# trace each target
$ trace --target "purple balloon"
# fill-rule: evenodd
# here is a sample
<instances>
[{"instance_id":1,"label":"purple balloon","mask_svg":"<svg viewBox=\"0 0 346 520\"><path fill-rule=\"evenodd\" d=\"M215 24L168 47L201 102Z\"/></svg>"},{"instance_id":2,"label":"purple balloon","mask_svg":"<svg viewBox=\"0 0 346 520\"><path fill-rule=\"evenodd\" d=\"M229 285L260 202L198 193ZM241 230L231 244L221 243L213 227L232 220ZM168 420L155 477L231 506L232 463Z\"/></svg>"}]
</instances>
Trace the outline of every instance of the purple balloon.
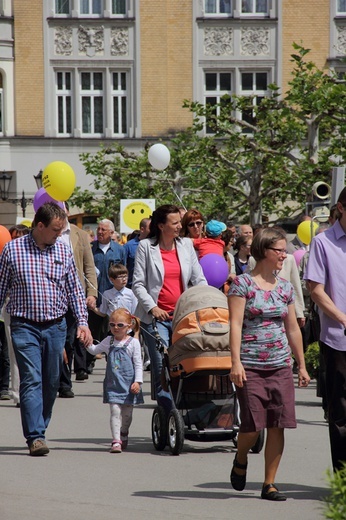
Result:
<instances>
[{"instance_id":1,"label":"purple balloon","mask_svg":"<svg viewBox=\"0 0 346 520\"><path fill-rule=\"evenodd\" d=\"M306 252L306 250L304 249L299 249L295 251L294 251L293 255L295 259L297 267L299 267L300 263L300 262L302 258Z\"/></svg>"},{"instance_id":2,"label":"purple balloon","mask_svg":"<svg viewBox=\"0 0 346 520\"><path fill-rule=\"evenodd\" d=\"M42 186L36 193L33 200L33 206L36 213L40 207L44 204L49 202L53 202L57 204L58 206L64 210L65 210L65 206L63 202L53 199L46 191Z\"/></svg>"},{"instance_id":3,"label":"purple balloon","mask_svg":"<svg viewBox=\"0 0 346 520\"><path fill-rule=\"evenodd\" d=\"M225 283L228 277L229 273L229 268L227 262L221 255L211 253L202 257L200 261L201 266L205 277L209 285L214 287L219 288Z\"/></svg>"}]
</instances>

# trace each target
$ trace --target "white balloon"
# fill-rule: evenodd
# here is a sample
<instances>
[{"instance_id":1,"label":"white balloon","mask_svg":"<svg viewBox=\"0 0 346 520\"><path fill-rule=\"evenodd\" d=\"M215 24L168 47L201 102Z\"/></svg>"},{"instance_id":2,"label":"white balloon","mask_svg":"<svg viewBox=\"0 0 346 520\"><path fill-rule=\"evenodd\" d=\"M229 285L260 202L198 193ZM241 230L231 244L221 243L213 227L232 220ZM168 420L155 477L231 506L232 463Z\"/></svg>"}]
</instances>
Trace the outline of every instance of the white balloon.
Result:
<instances>
[{"instance_id":1,"label":"white balloon","mask_svg":"<svg viewBox=\"0 0 346 520\"><path fill-rule=\"evenodd\" d=\"M148 159L150 163L155 169L160 170L164 170L169 165L170 161L170 154L169 149L164 145L160 143L151 146L148 152Z\"/></svg>"}]
</instances>

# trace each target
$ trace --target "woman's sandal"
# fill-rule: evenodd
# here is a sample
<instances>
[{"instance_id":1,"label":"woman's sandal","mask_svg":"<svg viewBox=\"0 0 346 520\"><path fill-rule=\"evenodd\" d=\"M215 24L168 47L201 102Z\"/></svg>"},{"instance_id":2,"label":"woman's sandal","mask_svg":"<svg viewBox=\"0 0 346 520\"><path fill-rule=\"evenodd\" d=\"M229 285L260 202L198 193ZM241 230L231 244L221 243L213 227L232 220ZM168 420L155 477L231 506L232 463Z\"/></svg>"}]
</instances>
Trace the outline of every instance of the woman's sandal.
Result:
<instances>
[{"instance_id":1,"label":"woman's sandal","mask_svg":"<svg viewBox=\"0 0 346 520\"><path fill-rule=\"evenodd\" d=\"M261 494L261 498L266 500L275 501L285 501L288 499L287 498L284 494L280 493L278 489L274 484L270 483L271 484L263 485L263 486ZM270 487L275 489L275 491L269 491Z\"/></svg>"},{"instance_id":2,"label":"woman's sandal","mask_svg":"<svg viewBox=\"0 0 346 520\"><path fill-rule=\"evenodd\" d=\"M233 467L230 475L230 479L232 486L235 490L240 491L244 490L244 489L246 485L246 472L243 476L239 474L234 471L235 468L246 471L247 469L247 462L246 464L242 464L237 461L237 455L236 455L233 462Z\"/></svg>"}]
</instances>

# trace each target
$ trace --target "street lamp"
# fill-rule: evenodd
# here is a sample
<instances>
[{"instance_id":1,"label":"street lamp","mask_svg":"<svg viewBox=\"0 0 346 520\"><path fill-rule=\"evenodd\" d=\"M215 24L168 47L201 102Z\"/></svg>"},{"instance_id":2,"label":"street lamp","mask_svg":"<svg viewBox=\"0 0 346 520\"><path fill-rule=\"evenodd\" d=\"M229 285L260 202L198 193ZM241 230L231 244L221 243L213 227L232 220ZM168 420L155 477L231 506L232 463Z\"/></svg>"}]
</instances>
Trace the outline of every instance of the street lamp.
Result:
<instances>
[{"instance_id":1,"label":"street lamp","mask_svg":"<svg viewBox=\"0 0 346 520\"><path fill-rule=\"evenodd\" d=\"M42 176L43 172L42 169L41 169L38 174L33 176L35 180L37 187L38 191L41 187L42 189Z\"/></svg>"},{"instance_id":2,"label":"street lamp","mask_svg":"<svg viewBox=\"0 0 346 520\"><path fill-rule=\"evenodd\" d=\"M16 198L14 199L9 198L9 193L12 177L12 175L10 175L4 170L0 178L0 187L1 197L2 201L6 202L10 202L15 204L19 204L22 210L22 216L25 217L26 215L26 208L28 203L34 201L31 199L26 199L24 189L22 192L22 197L19 199Z\"/></svg>"},{"instance_id":3,"label":"street lamp","mask_svg":"<svg viewBox=\"0 0 346 520\"><path fill-rule=\"evenodd\" d=\"M9 196L9 190L12 178L12 176L8 175L4 170L2 175L0 178L0 183L1 199L4 201L8 200Z\"/></svg>"}]
</instances>

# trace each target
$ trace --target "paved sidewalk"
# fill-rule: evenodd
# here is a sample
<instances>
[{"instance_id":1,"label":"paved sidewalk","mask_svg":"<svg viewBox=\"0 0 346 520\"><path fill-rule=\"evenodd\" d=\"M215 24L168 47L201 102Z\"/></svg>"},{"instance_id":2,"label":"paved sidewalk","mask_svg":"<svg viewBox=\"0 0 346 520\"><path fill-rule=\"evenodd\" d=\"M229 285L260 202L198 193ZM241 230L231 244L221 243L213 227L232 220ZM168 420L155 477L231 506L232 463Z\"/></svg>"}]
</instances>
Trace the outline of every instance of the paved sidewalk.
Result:
<instances>
[{"instance_id":1,"label":"paved sidewalk","mask_svg":"<svg viewBox=\"0 0 346 520\"><path fill-rule=\"evenodd\" d=\"M280 489L288 495L287 503L273 503L261 500L259 496L263 478L263 453L250 455L247 488L241 493L235 492L230 486L229 475L235 448L228 442L201 443L186 441L182 455L175 457L170 455L169 451L155 452L151 439L151 417L153 404L150 399L149 373L145 373L144 393L145 404L135 409L128 450L118 455L109 453L110 440L109 407L102 404L102 382L105 363L100 359L88 381L74 383L75 399L57 399L47 434L47 441L51 451L46 458L30 458L22 435L19 410L10 402L0 401L0 422L1 426L0 449L0 520L129 520L176 519L198 520L246 519L267 520L273 518L314 520L323 519L323 499L327 494L326 469L331 466L329 449L328 432L314 382L308 389L298 389L296 393L298 429L286 431L286 447L277 480Z\"/></svg>"}]
</instances>

